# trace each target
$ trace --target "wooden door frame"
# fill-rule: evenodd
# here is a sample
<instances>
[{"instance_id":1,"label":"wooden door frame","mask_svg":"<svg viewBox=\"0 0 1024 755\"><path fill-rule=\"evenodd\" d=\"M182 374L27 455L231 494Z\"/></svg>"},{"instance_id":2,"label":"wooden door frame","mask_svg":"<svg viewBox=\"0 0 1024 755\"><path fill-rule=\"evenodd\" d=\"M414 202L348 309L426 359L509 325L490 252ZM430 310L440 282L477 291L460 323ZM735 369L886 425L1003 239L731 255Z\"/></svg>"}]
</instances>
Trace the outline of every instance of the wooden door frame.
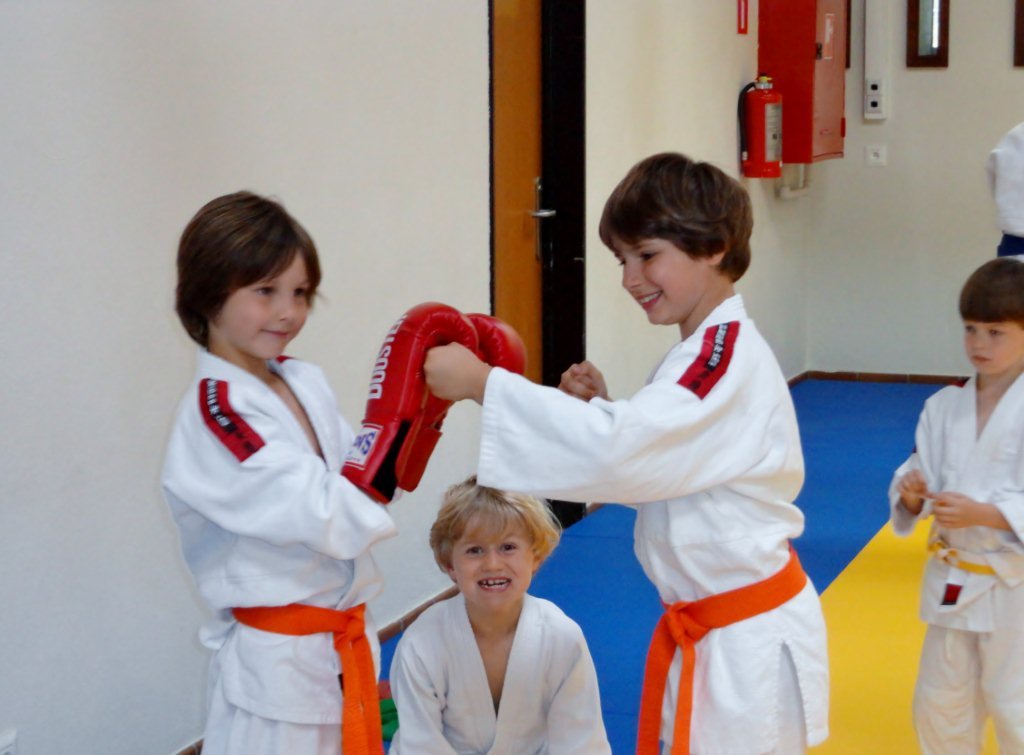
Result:
<instances>
[{"instance_id":1,"label":"wooden door frame","mask_svg":"<svg viewBox=\"0 0 1024 755\"><path fill-rule=\"evenodd\" d=\"M585 257L586 235L585 148L585 2L581 0L541 0L541 174L544 207L556 209L556 215L539 223L541 252L542 362L542 383L557 387L562 372L570 365L585 359ZM491 264L490 295L492 313L496 302L495 259L496 240L495 217L494 89L492 72L490 88L490 205L491 211L490 256ZM550 506L563 527L568 527L585 516L585 504L552 500ZM489 53L493 72L494 11L492 1L489 5Z\"/></svg>"},{"instance_id":2,"label":"wooden door frame","mask_svg":"<svg viewBox=\"0 0 1024 755\"><path fill-rule=\"evenodd\" d=\"M583 361L585 354L585 3L560 0L541 0L542 138L542 177L545 207L556 208L557 215L540 223L542 258L542 383L557 386L561 374L571 363ZM492 313L496 299L494 202L495 198L494 144L492 137L489 146L490 168L490 253L491 267L490 294ZM489 94L491 135L494 131L494 96L492 79ZM491 4L489 11L488 45L493 45L493 8Z\"/></svg>"}]
</instances>

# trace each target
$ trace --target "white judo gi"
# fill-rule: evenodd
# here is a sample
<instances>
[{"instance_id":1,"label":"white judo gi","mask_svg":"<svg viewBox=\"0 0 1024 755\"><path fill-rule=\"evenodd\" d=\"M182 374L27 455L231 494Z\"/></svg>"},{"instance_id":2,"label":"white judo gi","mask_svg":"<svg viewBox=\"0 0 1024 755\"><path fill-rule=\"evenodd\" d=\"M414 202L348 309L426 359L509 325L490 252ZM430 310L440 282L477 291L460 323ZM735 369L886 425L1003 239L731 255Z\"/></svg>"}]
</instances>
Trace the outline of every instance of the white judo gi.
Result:
<instances>
[{"instance_id":1,"label":"white judo gi","mask_svg":"<svg viewBox=\"0 0 1024 755\"><path fill-rule=\"evenodd\" d=\"M754 583L779 572L789 559L789 541L802 533L805 518L793 502L803 482L803 461L794 409L787 385L774 356L736 295L721 303L691 335L670 350L644 387L629 400L607 401L596 397L587 403L497 368L491 372L485 391L478 479L481 485L524 491L555 499L636 504L635 553L665 604L695 600ZM775 751L780 741L822 742L827 736L828 670L825 627L817 594L809 581L800 594L776 609L711 632L697 644L691 743L691 751L700 755L761 755ZM788 668L787 654L792 659L803 709L803 727L780 713L780 669ZM662 718L662 740L670 743L682 657L677 651L670 673Z\"/></svg>"},{"instance_id":2,"label":"white judo gi","mask_svg":"<svg viewBox=\"0 0 1024 755\"><path fill-rule=\"evenodd\" d=\"M289 358L269 364L284 379L309 417L324 457L318 456L296 417L268 385L233 364L200 349L194 381L179 405L165 458L161 487L179 531L185 561L215 618L199 632L202 643L214 652L210 672L210 713L204 738L204 753L337 753L340 749L341 693L338 679L340 663L329 634L291 636L261 631L235 622L231 608L302 603L344 610L370 600L381 591L381 578L368 548L396 531L389 514L339 474L354 433L338 412L335 398L320 368ZM379 647L373 622L368 617L366 631L379 667Z\"/></svg>"},{"instance_id":3,"label":"white judo gi","mask_svg":"<svg viewBox=\"0 0 1024 755\"><path fill-rule=\"evenodd\" d=\"M496 715L486 674L467 613L462 594L429 607L403 634L396 649L389 679L398 711L399 728L389 753L398 755L611 755L602 718L596 672L584 637L578 625L551 602L526 594L511 650L499 708Z\"/></svg>"},{"instance_id":4,"label":"white judo gi","mask_svg":"<svg viewBox=\"0 0 1024 755\"><path fill-rule=\"evenodd\" d=\"M978 438L976 418L977 396L974 377L964 387L948 386L927 400L916 430L916 451L896 470L890 490L893 528L900 535L910 534L917 520L932 515L931 501L915 517L899 504L898 480L913 468L922 471L929 490L957 492L996 506L1013 528L1012 532L983 527L947 529L933 523L931 535L956 550L955 558L993 570L994 575L957 567L937 557L928 560L921 593L920 616L929 626L921 657L915 696L915 722L923 752L965 755L980 751L985 716L992 715L1002 753L1024 754L1024 513L1024 375L1004 393ZM954 603L947 598L947 585L960 586Z\"/></svg>"},{"instance_id":5,"label":"white judo gi","mask_svg":"<svg viewBox=\"0 0 1024 755\"><path fill-rule=\"evenodd\" d=\"M1003 232L1024 238L1024 123L1020 123L1005 134L990 154L986 166L986 170L990 188L996 204L999 227Z\"/></svg>"}]
</instances>

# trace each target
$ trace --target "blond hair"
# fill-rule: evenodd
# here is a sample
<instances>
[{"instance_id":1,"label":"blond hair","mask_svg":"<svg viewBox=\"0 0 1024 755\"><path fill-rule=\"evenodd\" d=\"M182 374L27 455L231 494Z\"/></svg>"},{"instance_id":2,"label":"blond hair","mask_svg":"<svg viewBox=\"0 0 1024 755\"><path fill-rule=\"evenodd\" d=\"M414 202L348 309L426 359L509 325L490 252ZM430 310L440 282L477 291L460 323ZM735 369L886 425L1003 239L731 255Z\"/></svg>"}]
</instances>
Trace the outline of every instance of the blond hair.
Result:
<instances>
[{"instance_id":1,"label":"blond hair","mask_svg":"<svg viewBox=\"0 0 1024 755\"><path fill-rule=\"evenodd\" d=\"M466 532L472 519L476 517L472 529L484 536L492 535L497 536L519 526L525 531L539 566L555 548L560 538L561 527L547 505L533 496L478 485L474 475L465 481L452 486L446 491L442 505L430 532L430 545L436 561L444 572L452 567L452 553L454 545Z\"/></svg>"}]
</instances>

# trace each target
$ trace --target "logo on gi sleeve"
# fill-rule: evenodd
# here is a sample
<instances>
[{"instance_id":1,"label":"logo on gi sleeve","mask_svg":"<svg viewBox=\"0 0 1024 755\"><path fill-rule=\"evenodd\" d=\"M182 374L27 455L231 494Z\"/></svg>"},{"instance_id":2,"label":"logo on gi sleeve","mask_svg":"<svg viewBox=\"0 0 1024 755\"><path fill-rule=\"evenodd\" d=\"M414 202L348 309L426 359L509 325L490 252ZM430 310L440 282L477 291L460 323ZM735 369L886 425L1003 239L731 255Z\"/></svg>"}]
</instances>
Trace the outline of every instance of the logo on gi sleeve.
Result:
<instances>
[{"instance_id":1,"label":"logo on gi sleeve","mask_svg":"<svg viewBox=\"0 0 1024 755\"><path fill-rule=\"evenodd\" d=\"M224 381L209 378L199 381L199 409L204 422L214 435L240 462L244 462L263 447L265 443L261 436L247 423L231 404L229 397L229 384Z\"/></svg>"},{"instance_id":2,"label":"logo on gi sleeve","mask_svg":"<svg viewBox=\"0 0 1024 755\"><path fill-rule=\"evenodd\" d=\"M677 382L695 394L699 399L703 400L726 372L731 360L740 325L736 320L707 328L703 335L701 352Z\"/></svg>"}]
</instances>

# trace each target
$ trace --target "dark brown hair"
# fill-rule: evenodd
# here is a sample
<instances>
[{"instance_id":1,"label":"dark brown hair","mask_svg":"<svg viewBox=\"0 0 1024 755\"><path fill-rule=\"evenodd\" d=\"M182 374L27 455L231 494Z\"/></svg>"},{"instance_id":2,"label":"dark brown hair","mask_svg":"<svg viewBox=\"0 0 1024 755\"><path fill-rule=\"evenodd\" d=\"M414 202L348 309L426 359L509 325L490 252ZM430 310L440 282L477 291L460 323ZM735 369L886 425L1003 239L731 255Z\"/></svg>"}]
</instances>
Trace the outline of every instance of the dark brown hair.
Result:
<instances>
[{"instance_id":1,"label":"dark brown hair","mask_svg":"<svg viewBox=\"0 0 1024 755\"><path fill-rule=\"evenodd\" d=\"M209 319L215 317L230 294L240 288L275 276L287 269L298 253L305 263L309 284L307 295L311 304L321 277L317 252L311 237L280 203L247 191L241 191L216 198L202 207L186 226L180 240L177 258L176 312L190 337L204 347L208 346Z\"/></svg>"},{"instance_id":2,"label":"dark brown hair","mask_svg":"<svg viewBox=\"0 0 1024 755\"><path fill-rule=\"evenodd\" d=\"M962 319L978 322L994 322L1013 321L1024 326L1024 262L1014 258L1003 257L991 260L983 264L968 278L961 291L959 302L959 310Z\"/></svg>"},{"instance_id":3,"label":"dark brown hair","mask_svg":"<svg viewBox=\"0 0 1024 755\"><path fill-rule=\"evenodd\" d=\"M613 251L617 241L633 244L645 238L666 239L693 258L710 257L720 252L726 252L718 268L734 282L745 273L750 263L750 237L753 225L751 205L747 192L739 183L711 164L694 161L680 153L660 153L647 158L636 164L618 184L606 202L599 225L600 238Z\"/></svg>"}]
</instances>

